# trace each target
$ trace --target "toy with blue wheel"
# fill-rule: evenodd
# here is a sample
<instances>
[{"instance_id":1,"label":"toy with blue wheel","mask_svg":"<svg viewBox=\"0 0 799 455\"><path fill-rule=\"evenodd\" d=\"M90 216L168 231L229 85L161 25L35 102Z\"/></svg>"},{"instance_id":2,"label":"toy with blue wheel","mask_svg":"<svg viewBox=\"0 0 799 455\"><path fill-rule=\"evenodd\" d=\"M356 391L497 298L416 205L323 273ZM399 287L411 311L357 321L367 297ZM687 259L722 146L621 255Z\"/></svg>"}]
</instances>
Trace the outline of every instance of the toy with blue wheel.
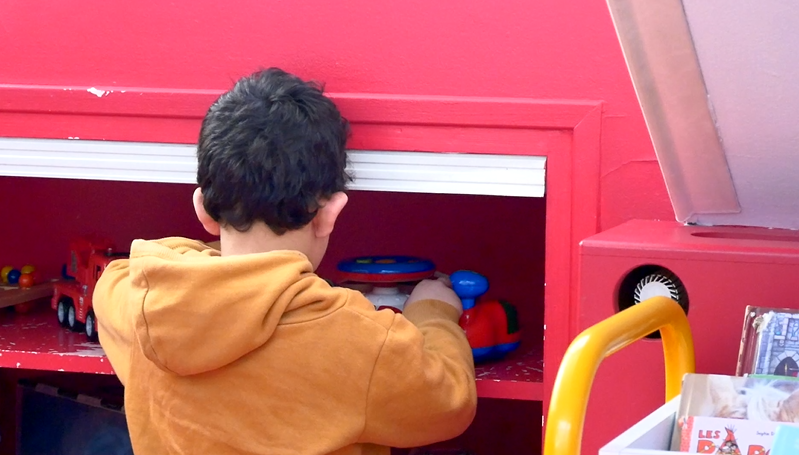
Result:
<instances>
[{"instance_id":1,"label":"toy with blue wheel","mask_svg":"<svg viewBox=\"0 0 799 455\"><path fill-rule=\"evenodd\" d=\"M471 346L475 362L483 362L501 359L518 348L521 342L521 334L516 307L509 303L501 300L477 300L488 291L489 285L487 278L480 274L472 271L460 270L449 276L453 289L462 301L464 311L459 323L464 330ZM398 313L402 312L407 295L399 291L399 284L417 282L441 274L437 272L435 264L430 260L409 256L365 256L345 260L338 264L339 283L365 283L373 285L372 289L365 294L378 310L388 309Z\"/></svg>"},{"instance_id":2,"label":"toy with blue wheel","mask_svg":"<svg viewBox=\"0 0 799 455\"><path fill-rule=\"evenodd\" d=\"M432 277L436 271L435 265L432 261L416 257L394 255L396 256L365 256L344 260L338 264L339 277L341 281L379 284L390 283L400 283L415 282Z\"/></svg>"},{"instance_id":3,"label":"toy with blue wheel","mask_svg":"<svg viewBox=\"0 0 799 455\"><path fill-rule=\"evenodd\" d=\"M518 314L514 305L502 300L489 300L479 301L478 299L488 291L489 285L487 278L480 274L470 271L463 270L453 273L450 277L454 290L461 299L464 310L459 323L464 330L473 352L474 359L476 363L500 359L519 348L521 341L521 332L518 319Z\"/></svg>"}]
</instances>

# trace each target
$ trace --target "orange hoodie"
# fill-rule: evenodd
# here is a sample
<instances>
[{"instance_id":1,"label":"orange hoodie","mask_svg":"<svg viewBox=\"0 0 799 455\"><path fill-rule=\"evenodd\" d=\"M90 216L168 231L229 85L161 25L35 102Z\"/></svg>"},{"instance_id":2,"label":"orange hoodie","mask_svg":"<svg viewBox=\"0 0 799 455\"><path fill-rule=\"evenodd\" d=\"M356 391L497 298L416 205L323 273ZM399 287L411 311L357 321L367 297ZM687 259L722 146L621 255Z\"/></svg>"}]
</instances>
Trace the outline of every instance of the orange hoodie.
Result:
<instances>
[{"instance_id":1,"label":"orange hoodie","mask_svg":"<svg viewBox=\"0 0 799 455\"><path fill-rule=\"evenodd\" d=\"M314 274L310 262L300 252L284 251L226 257L202 243L182 238L168 238L155 241L133 241L130 259L114 261L101 276L93 296L101 343L125 390L125 408L134 451L137 455L166 454L389 454L388 446L411 448L458 436L472 421L476 407L474 365L466 337L457 324L458 312L443 302L428 300L409 305L402 316L389 311L375 311L371 303L357 291L333 287Z\"/></svg>"}]
</instances>

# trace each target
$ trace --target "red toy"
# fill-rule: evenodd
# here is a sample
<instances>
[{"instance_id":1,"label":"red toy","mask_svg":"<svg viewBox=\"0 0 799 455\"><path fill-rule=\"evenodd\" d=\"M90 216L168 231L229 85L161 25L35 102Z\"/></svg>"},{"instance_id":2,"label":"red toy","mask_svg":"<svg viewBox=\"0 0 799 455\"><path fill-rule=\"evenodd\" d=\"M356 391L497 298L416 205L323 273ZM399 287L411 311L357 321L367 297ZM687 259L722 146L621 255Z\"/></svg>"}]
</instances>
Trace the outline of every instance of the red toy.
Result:
<instances>
[{"instance_id":1,"label":"red toy","mask_svg":"<svg viewBox=\"0 0 799 455\"><path fill-rule=\"evenodd\" d=\"M461 298L464 311L459 322L465 332L471 346L475 362L480 362L500 359L520 346L521 339L516 308L511 304L501 300L477 301L489 288L488 280L483 276L477 273L469 271L457 271L450 276L454 291Z\"/></svg>"},{"instance_id":2,"label":"red toy","mask_svg":"<svg viewBox=\"0 0 799 455\"><path fill-rule=\"evenodd\" d=\"M34 284L34 278L32 274L21 274L18 280L19 287L22 289L30 289Z\"/></svg>"},{"instance_id":3,"label":"red toy","mask_svg":"<svg viewBox=\"0 0 799 455\"><path fill-rule=\"evenodd\" d=\"M95 286L102 273L113 260L128 257L128 253L115 252L113 244L109 240L98 238L79 238L71 243L71 257L64 274L69 281L56 283L51 303L51 307L56 310L59 324L76 332L84 330L90 341L97 341L97 322L92 307L92 297Z\"/></svg>"},{"instance_id":4,"label":"red toy","mask_svg":"<svg viewBox=\"0 0 799 455\"><path fill-rule=\"evenodd\" d=\"M454 291L461 298L464 311L459 323L464 330L471 345L475 362L480 362L499 359L518 348L521 336L516 309L513 305L507 302L495 300L477 303L477 299L489 289L488 280L480 274L469 271L457 271L450 276ZM401 313L408 296L399 291L399 284L421 280L435 275L435 266L431 261L407 256L370 256L341 261L338 266L341 281L373 284L373 288L365 294L378 310L387 309Z\"/></svg>"}]
</instances>

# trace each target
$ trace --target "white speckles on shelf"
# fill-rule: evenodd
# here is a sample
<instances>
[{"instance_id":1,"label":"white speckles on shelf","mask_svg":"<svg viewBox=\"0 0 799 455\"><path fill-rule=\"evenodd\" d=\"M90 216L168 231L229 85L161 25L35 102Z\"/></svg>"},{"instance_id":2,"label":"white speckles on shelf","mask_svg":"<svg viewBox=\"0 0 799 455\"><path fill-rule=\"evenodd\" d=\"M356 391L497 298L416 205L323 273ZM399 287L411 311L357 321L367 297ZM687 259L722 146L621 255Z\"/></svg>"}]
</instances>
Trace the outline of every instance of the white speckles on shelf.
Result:
<instances>
[{"instance_id":1,"label":"white speckles on shelf","mask_svg":"<svg viewBox=\"0 0 799 455\"><path fill-rule=\"evenodd\" d=\"M83 357L98 357L101 363L103 360L104 352L101 347L97 346L99 347L78 350L67 355L73 355Z\"/></svg>"},{"instance_id":2,"label":"white speckles on shelf","mask_svg":"<svg viewBox=\"0 0 799 455\"><path fill-rule=\"evenodd\" d=\"M100 344L87 341L85 334L72 332L60 326L55 318L55 312L48 308L43 307L38 310L23 314L8 313L0 315L0 368L19 368L43 370L112 374L113 370L105 359L105 354Z\"/></svg>"},{"instance_id":3,"label":"white speckles on shelf","mask_svg":"<svg viewBox=\"0 0 799 455\"><path fill-rule=\"evenodd\" d=\"M510 354L508 358L495 362L477 365L475 370L477 380L488 380L494 382L508 381L513 382L542 382L543 378L543 370L541 350L534 348L517 352Z\"/></svg>"}]
</instances>

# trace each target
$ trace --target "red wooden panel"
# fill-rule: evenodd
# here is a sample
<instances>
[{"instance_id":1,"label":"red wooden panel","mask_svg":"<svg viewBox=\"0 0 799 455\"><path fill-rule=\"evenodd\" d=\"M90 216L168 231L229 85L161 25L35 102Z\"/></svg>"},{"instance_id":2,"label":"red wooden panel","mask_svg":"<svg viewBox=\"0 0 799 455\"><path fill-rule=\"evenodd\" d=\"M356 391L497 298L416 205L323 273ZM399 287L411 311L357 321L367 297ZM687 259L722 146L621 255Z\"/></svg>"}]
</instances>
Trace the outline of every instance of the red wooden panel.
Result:
<instances>
[{"instance_id":1,"label":"red wooden panel","mask_svg":"<svg viewBox=\"0 0 799 455\"><path fill-rule=\"evenodd\" d=\"M621 280L635 267L652 264L668 268L684 283L689 299L688 317L694 336L697 371L703 373L735 374L745 310L747 304L799 308L795 297L794 278L799 272L799 232L755 228L682 226L675 222L632 221L587 239L581 248L579 322L582 330L617 312L616 296ZM601 365L591 393L583 443L583 454L595 454L600 447L663 404L665 394L663 350L659 340L645 339L613 355ZM621 390L625 399L618 399Z\"/></svg>"}]
</instances>

